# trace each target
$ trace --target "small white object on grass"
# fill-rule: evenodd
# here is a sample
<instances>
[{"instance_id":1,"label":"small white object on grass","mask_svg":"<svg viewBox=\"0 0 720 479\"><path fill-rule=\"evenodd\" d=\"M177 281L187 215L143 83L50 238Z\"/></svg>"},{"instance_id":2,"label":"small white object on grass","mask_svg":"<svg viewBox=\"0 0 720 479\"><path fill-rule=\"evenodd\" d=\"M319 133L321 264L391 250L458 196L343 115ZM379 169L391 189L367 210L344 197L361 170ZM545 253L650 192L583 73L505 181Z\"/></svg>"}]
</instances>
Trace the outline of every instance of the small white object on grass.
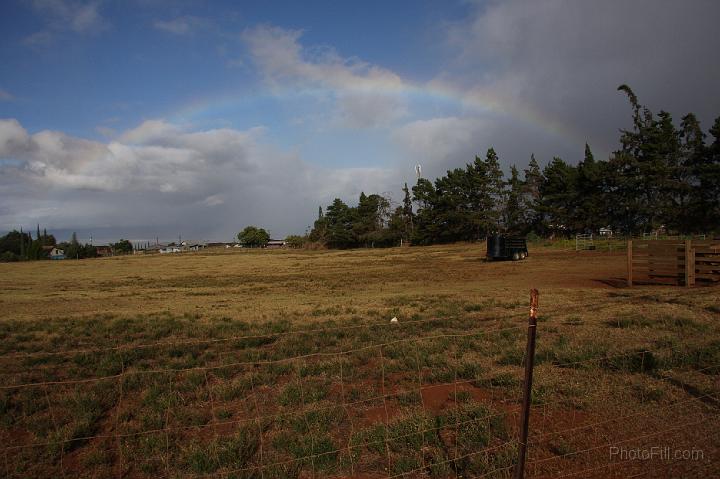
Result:
<instances>
[{"instance_id":1,"label":"small white object on grass","mask_svg":"<svg viewBox=\"0 0 720 479\"><path fill-rule=\"evenodd\" d=\"M398 323L398 319L397 317L393 317L390 321L390 323Z\"/></svg>"}]
</instances>

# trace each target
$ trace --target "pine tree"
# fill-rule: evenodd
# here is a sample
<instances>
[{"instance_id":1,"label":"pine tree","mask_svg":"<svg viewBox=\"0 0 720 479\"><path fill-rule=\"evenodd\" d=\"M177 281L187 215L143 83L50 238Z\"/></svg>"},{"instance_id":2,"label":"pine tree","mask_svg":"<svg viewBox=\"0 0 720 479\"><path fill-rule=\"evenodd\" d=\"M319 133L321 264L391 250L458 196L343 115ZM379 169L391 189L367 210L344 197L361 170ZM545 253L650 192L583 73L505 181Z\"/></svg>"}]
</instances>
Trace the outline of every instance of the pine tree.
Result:
<instances>
[{"instance_id":1,"label":"pine tree","mask_svg":"<svg viewBox=\"0 0 720 479\"><path fill-rule=\"evenodd\" d=\"M615 200L610 213L616 226L626 233L639 233L653 230L661 224L666 208L666 179L668 175L667 158L663 153L663 135L662 130L666 128L669 115L664 114L660 121L656 120L651 111L640 105L634 92L626 85L621 85L618 89L626 93L633 109L633 130L621 130L621 150L615 152L610 162L609 190L613 193Z\"/></svg>"},{"instance_id":2,"label":"pine tree","mask_svg":"<svg viewBox=\"0 0 720 479\"><path fill-rule=\"evenodd\" d=\"M719 233L720 231L720 199L720 117L717 117L709 131L710 135L713 137L713 141L707 147L701 165L698 169L698 174L699 188L702 192L702 209L703 213L700 218L703 231Z\"/></svg>"},{"instance_id":3,"label":"pine tree","mask_svg":"<svg viewBox=\"0 0 720 479\"><path fill-rule=\"evenodd\" d=\"M680 206L687 213L680 215L678 223L679 229L684 233L698 233L707 231L708 225L705 216L708 206L712 202L712 198L708 196L712 189L703 184L702 177L708 151L704 143L705 135L701 129L700 124L694 114L690 113L682 118L680 127L681 155L681 175L676 176L679 181L675 192Z\"/></svg>"},{"instance_id":4,"label":"pine tree","mask_svg":"<svg viewBox=\"0 0 720 479\"><path fill-rule=\"evenodd\" d=\"M405 183L403 189L404 196L402 210L403 232L402 236L403 240L407 242L412 238L414 227L414 215L412 205L412 201L407 183Z\"/></svg>"},{"instance_id":5,"label":"pine tree","mask_svg":"<svg viewBox=\"0 0 720 479\"><path fill-rule=\"evenodd\" d=\"M491 212L493 205L493 201L490 192L490 182L487 164L482 158L476 155L473 163L466 165L465 175L467 208L469 211L469 227L473 233L471 239L479 239L487 235L489 230L493 230L495 225L493 221Z\"/></svg>"},{"instance_id":6,"label":"pine tree","mask_svg":"<svg viewBox=\"0 0 720 479\"><path fill-rule=\"evenodd\" d=\"M541 235L545 233L543 226L543 216L539 208L541 197L541 190L544 182L544 178L534 154L531 155L528 168L524 170L523 193L521 200L522 208L524 215L524 220L529 230Z\"/></svg>"},{"instance_id":7,"label":"pine tree","mask_svg":"<svg viewBox=\"0 0 720 479\"><path fill-rule=\"evenodd\" d=\"M489 227L488 232L498 228L505 201L506 194L505 189L505 184L502 171L500 167L498 157L493 147L490 147L487 152L485 161L488 178L488 192L492 201L492 206L489 220L495 223L494 228Z\"/></svg>"},{"instance_id":8,"label":"pine tree","mask_svg":"<svg viewBox=\"0 0 720 479\"><path fill-rule=\"evenodd\" d=\"M464 172L458 168L453 170L448 170L445 176L437 178L435 182L436 200L434 211L435 215L435 219L440 227L436 228L433 242L438 243L445 243L457 241L464 239L462 235L468 233L466 226L468 211L464 204L462 182L464 178Z\"/></svg>"},{"instance_id":9,"label":"pine tree","mask_svg":"<svg viewBox=\"0 0 720 479\"><path fill-rule=\"evenodd\" d=\"M521 203L523 188L523 184L519 177L519 173L517 168L514 164L511 168L511 176L507 183L508 188L507 199L504 210L503 219L506 232L517 235L524 233L525 227Z\"/></svg>"},{"instance_id":10,"label":"pine tree","mask_svg":"<svg viewBox=\"0 0 720 479\"><path fill-rule=\"evenodd\" d=\"M549 230L554 234L566 235L572 231L574 226L572 223L575 216L575 212L577 193L575 189L577 178L577 170L558 157L554 157L551 163L543 170L544 182L541 189L541 198L539 206L540 211L544 214Z\"/></svg>"},{"instance_id":11,"label":"pine tree","mask_svg":"<svg viewBox=\"0 0 720 479\"><path fill-rule=\"evenodd\" d=\"M573 231L577 233L591 233L596 232L602 227L607 225L607 219L604 213L604 200L602 187L601 166L595 159L589 145L585 143L584 159L577 166L577 182L575 186L576 196L576 207L572 224Z\"/></svg>"},{"instance_id":12,"label":"pine tree","mask_svg":"<svg viewBox=\"0 0 720 479\"><path fill-rule=\"evenodd\" d=\"M417 205L413 234L412 239L413 244L428 245L438 241L438 230L440 226L437 219L437 203L438 195L433 184L428 180L424 178L418 178L417 184L412 188L413 196L413 200Z\"/></svg>"},{"instance_id":13,"label":"pine tree","mask_svg":"<svg viewBox=\"0 0 720 479\"><path fill-rule=\"evenodd\" d=\"M353 232L353 211L341 200L336 198L333 202L327 209L325 217L327 220L327 245L332 248L350 248L357 245L356 237Z\"/></svg>"}]
</instances>

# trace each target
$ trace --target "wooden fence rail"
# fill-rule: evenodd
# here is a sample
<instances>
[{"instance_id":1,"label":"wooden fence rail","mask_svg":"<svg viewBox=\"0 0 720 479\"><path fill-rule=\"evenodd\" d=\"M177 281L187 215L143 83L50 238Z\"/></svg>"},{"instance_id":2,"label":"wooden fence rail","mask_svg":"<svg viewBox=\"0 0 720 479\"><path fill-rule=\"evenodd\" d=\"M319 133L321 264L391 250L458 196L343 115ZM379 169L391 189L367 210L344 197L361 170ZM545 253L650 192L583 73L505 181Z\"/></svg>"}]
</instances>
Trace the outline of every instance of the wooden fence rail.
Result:
<instances>
[{"instance_id":1,"label":"wooden fence rail","mask_svg":"<svg viewBox=\"0 0 720 479\"><path fill-rule=\"evenodd\" d=\"M629 287L635 283L680 285L691 286L698 282L720 282L720 240L629 240L627 246L627 283Z\"/></svg>"}]
</instances>

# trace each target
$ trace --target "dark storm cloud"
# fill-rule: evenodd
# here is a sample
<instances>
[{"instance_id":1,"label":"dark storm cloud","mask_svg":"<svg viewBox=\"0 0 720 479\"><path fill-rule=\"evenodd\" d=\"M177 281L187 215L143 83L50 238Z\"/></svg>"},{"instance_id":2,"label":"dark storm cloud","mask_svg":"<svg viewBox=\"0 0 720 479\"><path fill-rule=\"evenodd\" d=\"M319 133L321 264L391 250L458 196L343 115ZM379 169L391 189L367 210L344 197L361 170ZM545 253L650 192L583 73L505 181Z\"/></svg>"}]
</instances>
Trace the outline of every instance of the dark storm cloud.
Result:
<instances>
[{"instance_id":1,"label":"dark storm cloud","mask_svg":"<svg viewBox=\"0 0 720 479\"><path fill-rule=\"evenodd\" d=\"M627 83L634 89L642 102L654 110L665 109L674 114L676 120L689 111L695 112L706 127L720 114L720 96L716 94L720 78L720 63L716 60L720 39L716 31L720 10L720 2L698 0L683 2L658 0L628 1L615 0L601 1L540 0L479 4L471 21L451 27L449 31L450 44L459 50L452 72L441 76L476 93L494 99L519 116L531 111L534 123L559 122L568 141L578 143L586 140L605 154L617 146L617 130L630 124L630 110L625 97L615 91L620 84ZM514 131L506 130L505 136L514 137ZM515 141L524 142L522 137L516 136Z\"/></svg>"}]
</instances>

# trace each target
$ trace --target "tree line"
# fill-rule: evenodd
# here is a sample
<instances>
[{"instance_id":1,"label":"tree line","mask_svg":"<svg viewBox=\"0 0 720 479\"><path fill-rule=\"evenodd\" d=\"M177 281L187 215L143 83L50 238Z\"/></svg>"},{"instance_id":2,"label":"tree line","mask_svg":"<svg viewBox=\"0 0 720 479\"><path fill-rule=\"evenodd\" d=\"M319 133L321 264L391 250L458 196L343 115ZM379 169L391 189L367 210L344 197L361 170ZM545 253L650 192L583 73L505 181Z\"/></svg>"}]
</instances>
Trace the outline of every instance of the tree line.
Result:
<instances>
[{"instance_id":1,"label":"tree line","mask_svg":"<svg viewBox=\"0 0 720 479\"><path fill-rule=\"evenodd\" d=\"M323 212L321 207L313 228L303 240L334 248L346 248L362 246L392 246L404 241L422 245L482 239L493 233L567 237L580 233L596 233L602 228L609 228L616 234L635 235L663 229L677 234L720 233L720 116L716 119L706 135L693 112L683 116L677 128L669 112L661 111L656 114L640 103L630 87L622 85L617 89L626 95L632 109L632 128L620 131L620 148L611 154L608 160L597 160L586 143L584 157L575 166L556 156L542 169L533 154L522 172L513 164L507 178L500 167L498 155L493 148L464 167L451 170L433 182L420 177L410 193L406 183L402 205L392 208L389 198L361 193L357 206L351 207L338 198Z\"/></svg>"},{"instance_id":2,"label":"tree line","mask_svg":"<svg viewBox=\"0 0 720 479\"><path fill-rule=\"evenodd\" d=\"M34 239L32 233L14 230L0 237L0 262L6 262L25 261L49 259L51 250L55 247L63 252L65 258L76 259L94 258L98 256L97 247L88 243L83 244L78 241L77 234L73 232L70 240L58 243L54 235L47 233L45 228L41 233L39 224ZM133 246L130 241L122 239L116 243L109 245L113 254L128 254L133 252Z\"/></svg>"},{"instance_id":3,"label":"tree line","mask_svg":"<svg viewBox=\"0 0 720 479\"><path fill-rule=\"evenodd\" d=\"M47 256L47 246L51 247L56 245L56 241L55 237L44 229L40 233L40 227L38 224L35 240L30 232L16 231L12 231L0 237L0 261L9 262L14 261L42 259Z\"/></svg>"}]
</instances>

